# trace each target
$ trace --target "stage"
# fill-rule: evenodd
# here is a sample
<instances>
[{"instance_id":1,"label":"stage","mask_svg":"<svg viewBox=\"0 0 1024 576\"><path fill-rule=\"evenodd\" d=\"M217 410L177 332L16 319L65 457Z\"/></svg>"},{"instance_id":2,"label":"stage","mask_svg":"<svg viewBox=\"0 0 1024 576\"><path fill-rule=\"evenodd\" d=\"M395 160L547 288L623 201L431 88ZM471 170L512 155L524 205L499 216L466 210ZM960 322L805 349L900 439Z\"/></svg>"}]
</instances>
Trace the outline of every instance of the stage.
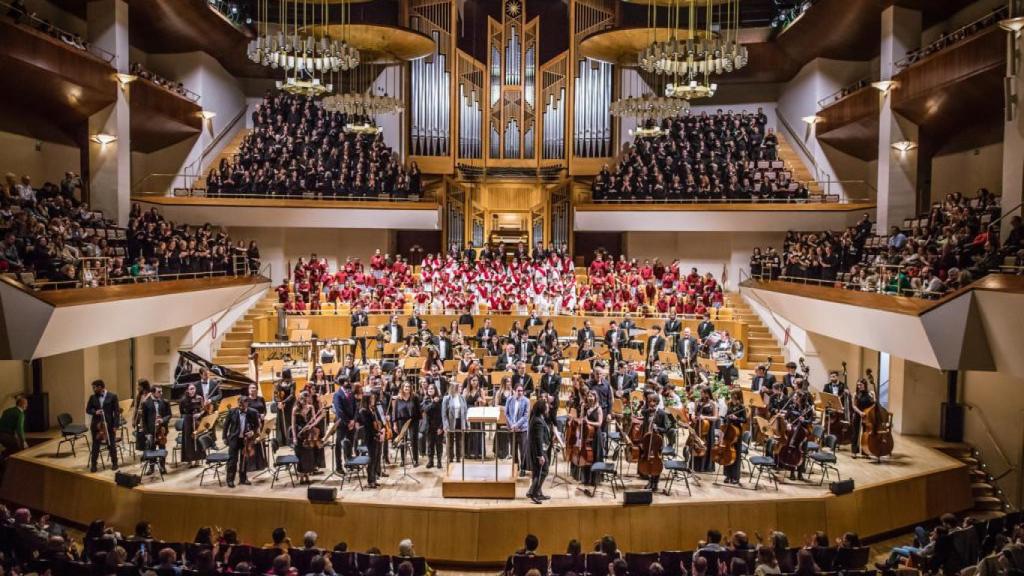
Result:
<instances>
[{"instance_id":1,"label":"stage","mask_svg":"<svg viewBox=\"0 0 1024 576\"><path fill-rule=\"evenodd\" d=\"M864 537L902 528L946 512L968 509L972 504L968 470L962 463L928 446L931 439L897 436L893 458L880 464L839 452L839 467L842 478L853 478L857 488L851 495L835 496L816 484L784 480L778 491L764 481L756 492L744 474L742 488L713 483L713 475L701 475L691 497L679 481L670 496L657 493L651 506L623 506L621 492L615 499L605 484L592 499L570 484L552 487L550 477L544 488L552 500L537 506L524 497L530 477L516 479L516 500L443 498L441 470L421 467L410 470L420 483L400 479L401 468L391 466L380 490L361 490L356 482L346 482L335 504L310 504L304 486L292 487L286 479L271 490L269 474L261 477L250 486L219 487L209 473L203 487L199 487L200 469L170 467L165 481L146 476L142 486L132 489L117 487L111 470L88 474L84 442L76 457L55 457L57 440L38 445L11 457L3 483L3 498L83 524L102 517L123 531L144 519L152 522L155 535L167 541L190 540L199 526L235 527L244 543L268 543L272 528L284 525L296 542L305 530L316 530L324 547L344 540L352 551L378 546L386 553L394 553L401 538L413 538L418 552L437 562L479 564L500 562L521 544L526 532L538 535L543 553L561 553L570 538L579 539L585 546L605 534L613 534L622 550L641 551L691 549L710 526L726 532L739 529L764 534L775 527L786 532L795 545L820 528L835 536L852 529ZM641 488L644 482L631 476L632 466L625 477L628 488ZM139 472L138 462L122 467L122 471ZM567 474L567 467L559 461L559 475Z\"/></svg>"}]
</instances>

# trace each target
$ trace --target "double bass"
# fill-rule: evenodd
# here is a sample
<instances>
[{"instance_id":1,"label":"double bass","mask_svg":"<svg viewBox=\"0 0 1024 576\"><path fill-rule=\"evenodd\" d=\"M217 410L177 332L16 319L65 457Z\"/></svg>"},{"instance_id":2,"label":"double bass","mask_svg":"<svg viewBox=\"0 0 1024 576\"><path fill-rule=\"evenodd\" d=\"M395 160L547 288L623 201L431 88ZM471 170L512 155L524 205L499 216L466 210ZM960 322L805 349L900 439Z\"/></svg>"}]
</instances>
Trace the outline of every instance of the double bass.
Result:
<instances>
[{"instance_id":1,"label":"double bass","mask_svg":"<svg viewBox=\"0 0 1024 576\"><path fill-rule=\"evenodd\" d=\"M777 454L776 458L780 466L792 470L796 470L804 460L805 452L804 444L809 435L808 427L803 422L809 412L814 411L813 403L807 408L799 413L795 421L791 424L787 435Z\"/></svg>"},{"instance_id":2,"label":"double bass","mask_svg":"<svg viewBox=\"0 0 1024 576\"><path fill-rule=\"evenodd\" d=\"M891 429L891 415L881 405L879 401L879 386L875 382L870 369L865 372L869 382L875 389L875 403L863 412L862 419L862 429L861 446L868 453L878 459L892 454L894 444Z\"/></svg>"},{"instance_id":3,"label":"double bass","mask_svg":"<svg viewBox=\"0 0 1024 576\"><path fill-rule=\"evenodd\" d=\"M664 437L654 428L653 413L656 409L647 408L644 414L652 416L647 430L645 431L643 426L645 417L634 417L630 431L631 452L637 463L637 473L642 476L649 477L656 477L661 475L663 468L662 450L664 446Z\"/></svg>"},{"instance_id":4,"label":"double bass","mask_svg":"<svg viewBox=\"0 0 1024 576\"><path fill-rule=\"evenodd\" d=\"M727 416L723 421L723 428L722 435L718 442L712 449L712 461L724 467L734 464L738 455L738 451L737 447L742 432L740 426L730 423ZM742 405L731 409L730 414L734 413L738 410L743 410Z\"/></svg>"}]
</instances>

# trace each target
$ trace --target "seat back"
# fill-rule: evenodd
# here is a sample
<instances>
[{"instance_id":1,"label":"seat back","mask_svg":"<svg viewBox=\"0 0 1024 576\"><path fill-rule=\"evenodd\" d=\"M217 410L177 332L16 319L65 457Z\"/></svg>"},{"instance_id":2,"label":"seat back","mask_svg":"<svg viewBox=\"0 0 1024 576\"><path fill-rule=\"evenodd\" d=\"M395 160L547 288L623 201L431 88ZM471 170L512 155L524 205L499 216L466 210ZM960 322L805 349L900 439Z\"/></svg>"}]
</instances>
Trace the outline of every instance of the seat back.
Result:
<instances>
[{"instance_id":1,"label":"seat back","mask_svg":"<svg viewBox=\"0 0 1024 576\"><path fill-rule=\"evenodd\" d=\"M549 560L547 556L527 555L515 555L512 559L513 576L523 576L532 569L538 570L543 575L547 575Z\"/></svg>"},{"instance_id":2,"label":"seat back","mask_svg":"<svg viewBox=\"0 0 1024 576\"><path fill-rule=\"evenodd\" d=\"M62 413L57 416L57 421L60 428L62 429L66 427L73 422L71 415L67 413Z\"/></svg>"},{"instance_id":3,"label":"seat back","mask_svg":"<svg viewBox=\"0 0 1024 576\"><path fill-rule=\"evenodd\" d=\"M706 572L707 576L719 576L719 561L724 562L728 565L730 557L729 551L725 550L721 551L705 550L699 550L696 556L704 558L707 562L707 568Z\"/></svg>"},{"instance_id":4,"label":"seat back","mask_svg":"<svg viewBox=\"0 0 1024 576\"><path fill-rule=\"evenodd\" d=\"M355 552L332 552L330 556L332 565L336 572L342 576L356 576L358 573L355 564Z\"/></svg>"},{"instance_id":5,"label":"seat back","mask_svg":"<svg viewBox=\"0 0 1024 576\"><path fill-rule=\"evenodd\" d=\"M692 566L693 551L663 551L659 553L659 562L665 570L665 576L683 576L684 572L682 567L685 567L686 573L690 573Z\"/></svg>"},{"instance_id":6,"label":"seat back","mask_svg":"<svg viewBox=\"0 0 1024 576\"><path fill-rule=\"evenodd\" d=\"M837 553L837 549L834 547L823 547L818 546L811 548L812 555L816 563L822 571L829 571L833 570L834 563Z\"/></svg>"},{"instance_id":7,"label":"seat back","mask_svg":"<svg viewBox=\"0 0 1024 576\"><path fill-rule=\"evenodd\" d=\"M856 548L841 548L837 549L836 554L833 560L833 569L838 570L858 570L862 569L867 565L870 558L870 547L865 546Z\"/></svg>"},{"instance_id":8,"label":"seat back","mask_svg":"<svg viewBox=\"0 0 1024 576\"><path fill-rule=\"evenodd\" d=\"M263 573L269 570L272 566L275 558L282 553L282 550L277 548L261 548L253 550L253 566L256 571L260 573Z\"/></svg>"},{"instance_id":9,"label":"seat back","mask_svg":"<svg viewBox=\"0 0 1024 576\"><path fill-rule=\"evenodd\" d=\"M584 570L584 555L557 554L550 556L550 560L549 569L552 576L561 576L571 571L581 575Z\"/></svg>"},{"instance_id":10,"label":"seat back","mask_svg":"<svg viewBox=\"0 0 1024 576\"><path fill-rule=\"evenodd\" d=\"M216 449L215 440L212 435L208 434L201 435L197 439L200 445L208 454Z\"/></svg>"},{"instance_id":11,"label":"seat back","mask_svg":"<svg viewBox=\"0 0 1024 576\"><path fill-rule=\"evenodd\" d=\"M658 561L658 553L627 553L625 556L630 576L648 576L650 573L650 565Z\"/></svg>"},{"instance_id":12,"label":"seat back","mask_svg":"<svg viewBox=\"0 0 1024 576\"><path fill-rule=\"evenodd\" d=\"M316 549L293 548L289 550L292 566L297 569L299 574L305 574L309 572L309 566L313 557L321 554L321 551Z\"/></svg>"},{"instance_id":13,"label":"seat back","mask_svg":"<svg viewBox=\"0 0 1024 576\"><path fill-rule=\"evenodd\" d=\"M599 552L585 554L584 563L584 571L591 576L608 576L608 567L610 560L606 554Z\"/></svg>"}]
</instances>

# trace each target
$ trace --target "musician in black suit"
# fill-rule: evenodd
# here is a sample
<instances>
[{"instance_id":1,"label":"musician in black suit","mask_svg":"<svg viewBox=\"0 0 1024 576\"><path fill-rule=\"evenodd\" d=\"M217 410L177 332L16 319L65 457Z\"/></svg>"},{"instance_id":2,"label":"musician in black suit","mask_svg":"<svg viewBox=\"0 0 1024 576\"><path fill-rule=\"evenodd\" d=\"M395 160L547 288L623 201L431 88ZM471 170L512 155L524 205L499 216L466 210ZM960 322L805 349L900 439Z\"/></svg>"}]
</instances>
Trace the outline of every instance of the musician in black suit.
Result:
<instances>
[{"instance_id":1,"label":"musician in black suit","mask_svg":"<svg viewBox=\"0 0 1024 576\"><path fill-rule=\"evenodd\" d=\"M479 346L484 346L497 332L493 327L490 318L486 318L485 321L484 326L478 329L476 336Z\"/></svg>"},{"instance_id":2,"label":"musician in black suit","mask_svg":"<svg viewBox=\"0 0 1024 576\"><path fill-rule=\"evenodd\" d=\"M475 325L475 321L472 315L467 308L458 318L458 325L467 325L471 328Z\"/></svg>"},{"instance_id":3,"label":"musician in black suit","mask_svg":"<svg viewBox=\"0 0 1024 576\"><path fill-rule=\"evenodd\" d=\"M515 352L515 346L510 343L505 345L504 351L502 353L498 358L496 362L496 370L503 371L512 370L519 360L519 359Z\"/></svg>"},{"instance_id":4,"label":"musician in black suit","mask_svg":"<svg viewBox=\"0 0 1024 576\"><path fill-rule=\"evenodd\" d=\"M447 394L449 383L446 377L442 375L439 367L435 364L429 368L429 372L425 379L427 385L434 388L438 391L438 395L442 398Z\"/></svg>"},{"instance_id":5,"label":"musician in black suit","mask_svg":"<svg viewBox=\"0 0 1024 576\"><path fill-rule=\"evenodd\" d=\"M823 390L825 392L840 397L841 399L845 399L846 393L846 387L839 379L839 373L835 370L829 371L829 381L824 385Z\"/></svg>"},{"instance_id":6,"label":"musician in black suit","mask_svg":"<svg viewBox=\"0 0 1024 576\"><path fill-rule=\"evenodd\" d=\"M385 343L396 344L403 341L404 336L404 329L398 321L398 315L392 315L389 322L381 327Z\"/></svg>"},{"instance_id":7,"label":"musician in black suit","mask_svg":"<svg viewBox=\"0 0 1024 576\"><path fill-rule=\"evenodd\" d=\"M706 339L709 335L715 331L715 325L711 321L709 315L705 313L703 319L699 324L697 329L698 337L701 342Z\"/></svg>"},{"instance_id":8,"label":"musician in black suit","mask_svg":"<svg viewBox=\"0 0 1024 576\"><path fill-rule=\"evenodd\" d=\"M628 341L628 334L624 331L619 329L616 322L612 321L609 325L608 329L605 335L605 344L609 351L612 361L616 362L621 359L621 348L627 345Z\"/></svg>"},{"instance_id":9,"label":"musician in black suit","mask_svg":"<svg viewBox=\"0 0 1024 576\"><path fill-rule=\"evenodd\" d=\"M595 342L595 333L591 325L590 320L585 320L583 328L577 332L577 343L580 348L582 348L585 342L589 342L592 346Z\"/></svg>"},{"instance_id":10,"label":"musician in black suit","mask_svg":"<svg viewBox=\"0 0 1024 576\"><path fill-rule=\"evenodd\" d=\"M436 347L439 360L444 361L453 359L454 355L453 350L453 345L451 340L448 336L447 328L444 327L440 328L438 336L434 337L432 343Z\"/></svg>"},{"instance_id":11,"label":"musician in black suit","mask_svg":"<svg viewBox=\"0 0 1024 576\"><path fill-rule=\"evenodd\" d=\"M774 375L770 374L762 364L756 368L754 377L752 378L751 390L755 392L770 390L776 382Z\"/></svg>"},{"instance_id":12,"label":"musician in black suit","mask_svg":"<svg viewBox=\"0 0 1024 576\"><path fill-rule=\"evenodd\" d=\"M692 336L691 330L688 327L683 329L682 333L676 340L674 350L686 383L692 385L694 373L688 370L694 367L698 353L699 345L698 340Z\"/></svg>"},{"instance_id":13,"label":"musician in black suit","mask_svg":"<svg viewBox=\"0 0 1024 576\"><path fill-rule=\"evenodd\" d=\"M531 396L534 390L533 379L527 371L525 362L519 361L515 366L515 372L511 378L511 383L513 391L520 386L524 389L527 397Z\"/></svg>"},{"instance_id":14,"label":"musician in black suit","mask_svg":"<svg viewBox=\"0 0 1024 576\"><path fill-rule=\"evenodd\" d=\"M552 359L543 347L538 347L530 362L533 371L539 373L544 369Z\"/></svg>"},{"instance_id":15,"label":"musician in black suit","mask_svg":"<svg viewBox=\"0 0 1024 576\"><path fill-rule=\"evenodd\" d=\"M782 380L783 384L783 388L790 387L795 390L799 388L799 384L798 380L802 380L802 377L797 372L797 364L793 362L787 362L786 365L787 373L784 375Z\"/></svg>"},{"instance_id":16,"label":"musician in black suit","mask_svg":"<svg viewBox=\"0 0 1024 576\"><path fill-rule=\"evenodd\" d=\"M350 380L344 380L335 392L332 398L332 406L336 421L335 444L335 460L336 468L340 468L342 461L341 455L344 454L346 460L353 457L353 451L356 440L355 435L356 418L358 410L356 400L352 392L352 385Z\"/></svg>"},{"instance_id":17,"label":"musician in black suit","mask_svg":"<svg viewBox=\"0 0 1024 576\"><path fill-rule=\"evenodd\" d=\"M524 334L517 343L515 341L515 353L521 360L526 361L532 357L535 347L529 340Z\"/></svg>"},{"instance_id":18,"label":"musician in black suit","mask_svg":"<svg viewBox=\"0 0 1024 576\"><path fill-rule=\"evenodd\" d=\"M553 398L558 399L561 388L561 377L556 371L558 364L552 361L543 366L543 374L540 379L539 384L539 388Z\"/></svg>"},{"instance_id":19,"label":"musician in black suit","mask_svg":"<svg viewBox=\"0 0 1024 576\"><path fill-rule=\"evenodd\" d=\"M672 338L677 338L682 330L682 322L677 317L675 312L671 312L668 319L666 321L664 326L665 336Z\"/></svg>"},{"instance_id":20,"label":"musician in black suit","mask_svg":"<svg viewBox=\"0 0 1024 576\"><path fill-rule=\"evenodd\" d=\"M146 446L151 449L158 449L165 450L167 434L163 434L164 444L157 444L158 429L163 428L165 433L171 418L171 410L169 402L162 397L162 388L158 386L152 388L152 392L142 404L142 421L144 436L146 440ZM160 458L158 463L162 473L166 473L165 458Z\"/></svg>"},{"instance_id":21,"label":"musician in black suit","mask_svg":"<svg viewBox=\"0 0 1024 576\"><path fill-rule=\"evenodd\" d=\"M543 325L543 320L537 315L536 311L532 311L525 323L525 327L528 329L532 326L539 326Z\"/></svg>"},{"instance_id":22,"label":"musician in black suit","mask_svg":"<svg viewBox=\"0 0 1024 576\"><path fill-rule=\"evenodd\" d=\"M205 367L200 369L200 380L196 385L197 392L208 402L213 404L214 409L216 409L223 397L223 393L217 380L210 378L209 372Z\"/></svg>"},{"instance_id":23,"label":"musician in black suit","mask_svg":"<svg viewBox=\"0 0 1024 576\"><path fill-rule=\"evenodd\" d=\"M535 504L540 504L549 498L542 493L542 487L548 472L549 461L548 456L551 443L551 433L546 416L548 408L546 400L542 398L537 400L532 408L528 431L528 454L532 476L532 480L527 495Z\"/></svg>"},{"instance_id":24,"label":"musician in black suit","mask_svg":"<svg viewBox=\"0 0 1024 576\"><path fill-rule=\"evenodd\" d=\"M641 431L644 435L650 432L660 435L664 438L667 433L671 431L674 425L672 418L662 409L658 407L660 398L656 392L650 391L645 394L645 405L642 412L642 416ZM652 476L648 478L646 489L655 492L658 490L660 476Z\"/></svg>"},{"instance_id":25,"label":"musician in black suit","mask_svg":"<svg viewBox=\"0 0 1024 576\"><path fill-rule=\"evenodd\" d=\"M120 424L121 411L117 395L107 391L106 386L103 380L96 380L92 382L93 394L87 401L86 412L91 418L90 425L92 436L90 459L90 472L96 472L101 443L98 438L102 430L106 437L106 445L110 457L112 470L118 470L118 463L116 447L116 431Z\"/></svg>"},{"instance_id":26,"label":"musician in black suit","mask_svg":"<svg viewBox=\"0 0 1024 576\"><path fill-rule=\"evenodd\" d=\"M425 321L420 317L418 312L414 310L411 316L407 322L405 326L415 329L412 331L418 331L422 329L425 325Z\"/></svg>"},{"instance_id":27,"label":"musician in black suit","mask_svg":"<svg viewBox=\"0 0 1024 576\"><path fill-rule=\"evenodd\" d=\"M366 337L356 337L356 328L368 326L368 314L365 312L360 304L354 304L351 315L350 324L352 331L352 336L355 340L356 345L360 348L362 362L366 363Z\"/></svg>"},{"instance_id":28,"label":"musician in black suit","mask_svg":"<svg viewBox=\"0 0 1024 576\"><path fill-rule=\"evenodd\" d=\"M227 478L227 486L234 489L236 470L240 484L246 485L250 484L247 478L247 465L238 466L240 458L244 455L246 440L260 432L260 417L258 412L250 406L250 400L248 396L240 396L238 406L229 410L226 417L223 430L223 439L228 447Z\"/></svg>"},{"instance_id":29,"label":"musician in black suit","mask_svg":"<svg viewBox=\"0 0 1024 576\"><path fill-rule=\"evenodd\" d=\"M619 327L620 329L628 332L637 328L637 327L633 319L628 315L620 322Z\"/></svg>"},{"instance_id":30,"label":"musician in black suit","mask_svg":"<svg viewBox=\"0 0 1024 576\"><path fill-rule=\"evenodd\" d=\"M347 382L351 383L360 381L360 369L354 365L354 356L351 354L347 354L345 360L344 365L339 369L335 380L339 383Z\"/></svg>"},{"instance_id":31,"label":"musician in black suit","mask_svg":"<svg viewBox=\"0 0 1024 576\"><path fill-rule=\"evenodd\" d=\"M658 354L666 349L666 340L661 334L661 327L655 324L651 329L653 333L648 337L646 346L646 355L647 359L646 364L648 370L653 366L654 362L658 361Z\"/></svg>"}]
</instances>

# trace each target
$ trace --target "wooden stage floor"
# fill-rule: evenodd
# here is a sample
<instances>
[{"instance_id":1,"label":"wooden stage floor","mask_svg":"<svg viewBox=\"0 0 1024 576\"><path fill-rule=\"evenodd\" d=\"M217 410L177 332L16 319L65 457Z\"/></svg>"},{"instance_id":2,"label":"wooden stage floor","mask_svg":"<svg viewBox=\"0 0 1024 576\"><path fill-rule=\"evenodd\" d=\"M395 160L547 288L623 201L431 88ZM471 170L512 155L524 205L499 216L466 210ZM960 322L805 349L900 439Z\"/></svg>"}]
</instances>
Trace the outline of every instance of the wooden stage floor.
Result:
<instances>
[{"instance_id":1,"label":"wooden stage floor","mask_svg":"<svg viewBox=\"0 0 1024 576\"><path fill-rule=\"evenodd\" d=\"M671 495L655 494L653 506L626 506L603 484L594 498L585 496L573 483L552 487L550 476L544 490L552 499L540 506L525 498L530 477L517 479L516 500L442 498L442 470L410 467L410 472L420 483L401 478L401 469L393 465L379 490L361 490L356 482L346 482L335 504L310 504L306 497L306 487L279 481L272 491L268 473L249 486L219 487L209 473L203 487L199 486L200 469L170 466L164 482L155 476L145 477L143 485L132 490L115 486L111 470L88 474L86 453L55 458L56 440L30 448L11 458L0 492L3 498L85 524L102 517L125 531L142 519L152 521L156 535L166 540L191 539L199 525L237 528L244 542L263 544L275 526L285 526L296 540L307 529L317 530L326 547L344 539L356 551L377 545L386 553L395 552L400 538L412 537L419 553L436 561L478 563L501 562L529 532L539 535L544 553L562 552L568 539L578 538L585 545L605 534L613 534L623 550L642 551L692 548L708 528L766 533L770 529L783 529L795 543L819 529L835 536L849 529L867 536L902 528L949 511L965 510L972 505L968 472L962 463L928 446L928 439L897 435L893 458L878 463L839 452L840 476L854 479L857 489L850 495L836 496L817 484L818 474L808 483L784 480L777 491L763 480L756 492L745 474L742 488L716 483L712 474L700 475L689 496L683 483L677 482ZM645 482L634 477L632 465L626 469L626 486L638 490ZM140 465L132 462L121 470L138 473ZM568 467L559 461L558 475L568 475Z\"/></svg>"}]
</instances>

